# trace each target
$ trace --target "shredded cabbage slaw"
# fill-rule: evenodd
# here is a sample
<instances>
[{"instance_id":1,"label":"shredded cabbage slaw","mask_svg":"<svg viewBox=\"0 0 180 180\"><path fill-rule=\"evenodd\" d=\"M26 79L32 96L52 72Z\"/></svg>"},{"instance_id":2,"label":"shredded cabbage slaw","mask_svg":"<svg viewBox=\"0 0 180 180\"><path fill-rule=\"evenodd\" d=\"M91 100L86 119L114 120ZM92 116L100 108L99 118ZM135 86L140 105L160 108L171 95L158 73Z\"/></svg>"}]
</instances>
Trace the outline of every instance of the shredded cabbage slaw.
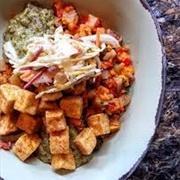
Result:
<instances>
[{"instance_id":1,"label":"shredded cabbage slaw","mask_svg":"<svg viewBox=\"0 0 180 180\"><path fill-rule=\"evenodd\" d=\"M42 37L33 37L28 39L27 48L27 54L23 58L19 58L17 54L15 49L10 41L6 42L3 47L5 55L9 58L9 62L14 69L13 73L18 73L22 74L27 70L32 69L38 72L43 68L49 68L55 66L59 68L67 77L67 81L63 83L53 80L53 85L48 90L40 92L37 96L37 98L41 97L43 94L48 93L56 92L67 89L80 82L88 79L97 75L101 73L99 56L101 52L105 49L106 45L104 44L110 44L114 47L120 47L119 43L113 36L106 34L100 34L101 44L98 48L95 44L96 35L87 36L79 38L76 38L71 35L64 33L61 25L55 31L54 35L48 35L46 34ZM35 78L39 78L44 73L38 73L41 74ZM28 83L28 85L32 83L36 79L34 78L32 82Z\"/></svg>"}]
</instances>

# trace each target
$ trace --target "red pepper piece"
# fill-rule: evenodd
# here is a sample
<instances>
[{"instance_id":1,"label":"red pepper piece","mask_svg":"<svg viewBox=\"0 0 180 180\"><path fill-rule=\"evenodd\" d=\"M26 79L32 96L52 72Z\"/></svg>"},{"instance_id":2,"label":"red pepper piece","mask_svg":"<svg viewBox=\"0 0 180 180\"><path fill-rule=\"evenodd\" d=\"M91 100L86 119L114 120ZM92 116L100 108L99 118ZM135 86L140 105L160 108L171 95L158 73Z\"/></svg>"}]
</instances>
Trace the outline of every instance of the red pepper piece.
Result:
<instances>
[{"instance_id":1,"label":"red pepper piece","mask_svg":"<svg viewBox=\"0 0 180 180\"><path fill-rule=\"evenodd\" d=\"M121 61L127 66L131 65L131 63L132 63L130 58L126 58Z\"/></svg>"}]
</instances>

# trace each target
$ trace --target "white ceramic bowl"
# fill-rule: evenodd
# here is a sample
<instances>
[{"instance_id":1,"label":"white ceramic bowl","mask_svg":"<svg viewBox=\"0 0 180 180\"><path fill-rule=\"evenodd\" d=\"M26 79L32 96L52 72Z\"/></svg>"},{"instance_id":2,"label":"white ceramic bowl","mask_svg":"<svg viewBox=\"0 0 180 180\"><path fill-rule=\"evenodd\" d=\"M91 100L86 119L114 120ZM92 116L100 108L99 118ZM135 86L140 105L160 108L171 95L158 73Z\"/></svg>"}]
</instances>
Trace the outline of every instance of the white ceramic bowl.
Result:
<instances>
[{"instance_id":1,"label":"white ceramic bowl","mask_svg":"<svg viewBox=\"0 0 180 180\"><path fill-rule=\"evenodd\" d=\"M158 121L162 102L164 81L162 73L163 69L161 46L155 24L151 15L145 7L149 8L147 4L143 0L144 8L140 0L94 0L89 1L81 0L70 0L76 7L83 11L87 11L98 16L104 21L107 26L112 28L122 34L126 43L130 44L134 64L136 73L135 77L136 79L132 89L132 102L127 111L123 117L124 121L122 128L112 139L106 142L90 163L79 168L74 172L63 176L53 172L50 166L42 163L38 160L33 160L23 163L12 153L11 153L0 150L0 176L6 180L37 180L41 179L46 180L53 180L57 179L66 180L92 180L116 180L120 178L125 179L135 168L145 153L149 145L151 139L155 131L157 121ZM23 6L29 0L0 0L0 32L1 54L2 52L2 40L3 32L10 14L21 11ZM51 0L37 0L46 5L50 4Z\"/></svg>"}]
</instances>

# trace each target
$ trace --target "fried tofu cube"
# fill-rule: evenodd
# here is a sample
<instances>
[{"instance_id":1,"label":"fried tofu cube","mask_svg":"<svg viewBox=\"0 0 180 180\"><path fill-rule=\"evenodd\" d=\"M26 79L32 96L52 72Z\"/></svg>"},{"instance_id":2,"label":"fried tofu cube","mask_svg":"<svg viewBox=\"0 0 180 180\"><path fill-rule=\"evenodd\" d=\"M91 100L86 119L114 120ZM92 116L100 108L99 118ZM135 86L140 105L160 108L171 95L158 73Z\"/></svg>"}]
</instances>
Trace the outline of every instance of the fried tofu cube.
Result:
<instances>
[{"instance_id":1,"label":"fried tofu cube","mask_svg":"<svg viewBox=\"0 0 180 180\"><path fill-rule=\"evenodd\" d=\"M97 143L97 140L94 132L92 128L86 128L78 134L75 139L74 142L77 147L81 152L82 154L87 155L91 154L95 147Z\"/></svg>"},{"instance_id":2,"label":"fried tofu cube","mask_svg":"<svg viewBox=\"0 0 180 180\"><path fill-rule=\"evenodd\" d=\"M8 114L9 114L13 111L14 101L7 101L1 93L0 94L0 115L1 113Z\"/></svg>"},{"instance_id":3,"label":"fried tofu cube","mask_svg":"<svg viewBox=\"0 0 180 180\"><path fill-rule=\"evenodd\" d=\"M71 96L63 98L60 102L60 106L64 111L66 116L70 118L80 119L82 114L83 106L83 101L82 97L78 96Z\"/></svg>"},{"instance_id":4,"label":"fried tofu cube","mask_svg":"<svg viewBox=\"0 0 180 180\"><path fill-rule=\"evenodd\" d=\"M10 78L9 79L9 83L13 85L19 86L19 87L23 88L23 87L25 83L21 80L17 74L12 74Z\"/></svg>"},{"instance_id":5,"label":"fried tofu cube","mask_svg":"<svg viewBox=\"0 0 180 180\"><path fill-rule=\"evenodd\" d=\"M39 100L35 99L36 94L26 90L21 89L19 90L18 91L17 95L14 105L14 109L23 113L27 113L33 115L35 115L37 111L38 107Z\"/></svg>"},{"instance_id":6,"label":"fried tofu cube","mask_svg":"<svg viewBox=\"0 0 180 180\"><path fill-rule=\"evenodd\" d=\"M32 134L38 131L39 130L40 122L33 116L28 114L20 113L20 114L16 123L16 126L20 129L24 131L29 134Z\"/></svg>"},{"instance_id":7,"label":"fried tofu cube","mask_svg":"<svg viewBox=\"0 0 180 180\"><path fill-rule=\"evenodd\" d=\"M57 103L56 102L46 101L41 100L38 107L38 112L45 112L47 110L57 109L58 107Z\"/></svg>"},{"instance_id":8,"label":"fried tofu cube","mask_svg":"<svg viewBox=\"0 0 180 180\"><path fill-rule=\"evenodd\" d=\"M39 137L35 134L23 134L16 142L14 146L13 147L13 151L17 157L23 161L24 161L37 149L40 144L41 141Z\"/></svg>"},{"instance_id":9,"label":"fried tofu cube","mask_svg":"<svg viewBox=\"0 0 180 180\"><path fill-rule=\"evenodd\" d=\"M66 127L66 129L59 132L57 132L50 134L50 139L49 137L50 143L50 148L51 154L68 154L70 151L69 133L69 127Z\"/></svg>"},{"instance_id":10,"label":"fried tofu cube","mask_svg":"<svg viewBox=\"0 0 180 180\"><path fill-rule=\"evenodd\" d=\"M93 128L94 131L96 136L108 134L110 133L109 119L107 115L103 113L101 113L99 114L93 115L88 117L87 120L88 126Z\"/></svg>"},{"instance_id":11,"label":"fried tofu cube","mask_svg":"<svg viewBox=\"0 0 180 180\"><path fill-rule=\"evenodd\" d=\"M7 101L12 101L12 102L16 100L18 91L20 88L17 86L9 84L4 84L0 86L0 91L1 93Z\"/></svg>"},{"instance_id":12,"label":"fried tofu cube","mask_svg":"<svg viewBox=\"0 0 180 180\"><path fill-rule=\"evenodd\" d=\"M56 109L58 110L50 110L45 112L45 123L48 134L49 133L57 132L65 129L66 127L66 122L63 111L60 109Z\"/></svg>"},{"instance_id":13,"label":"fried tofu cube","mask_svg":"<svg viewBox=\"0 0 180 180\"><path fill-rule=\"evenodd\" d=\"M56 170L60 169L73 170L76 168L75 159L73 154L71 153L67 153L69 154L61 154L53 155L52 158L51 164L52 168Z\"/></svg>"},{"instance_id":14,"label":"fried tofu cube","mask_svg":"<svg viewBox=\"0 0 180 180\"><path fill-rule=\"evenodd\" d=\"M13 118L10 114L8 115L1 115L0 118L0 135L8 135L18 130L18 128L16 126L16 118Z\"/></svg>"},{"instance_id":15,"label":"fried tofu cube","mask_svg":"<svg viewBox=\"0 0 180 180\"><path fill-rule=\"evenodd\" d=\"M42 101L55 101L61 98L62 97L62 93L61 92L57 92L55 93L43 94L41 98Z\"/></svg>"},{"instance_id":16,"label":"fried tofu cube","mask_svg":"<svg viewBox=\"0 0 180 180\"><path fill-rule=\"evenodd\" d=\"M78 84L73 87L73 91L75 95L78 95L82 93L86 90L86 81L84 81Z\"/></svg>"}]
</instances>

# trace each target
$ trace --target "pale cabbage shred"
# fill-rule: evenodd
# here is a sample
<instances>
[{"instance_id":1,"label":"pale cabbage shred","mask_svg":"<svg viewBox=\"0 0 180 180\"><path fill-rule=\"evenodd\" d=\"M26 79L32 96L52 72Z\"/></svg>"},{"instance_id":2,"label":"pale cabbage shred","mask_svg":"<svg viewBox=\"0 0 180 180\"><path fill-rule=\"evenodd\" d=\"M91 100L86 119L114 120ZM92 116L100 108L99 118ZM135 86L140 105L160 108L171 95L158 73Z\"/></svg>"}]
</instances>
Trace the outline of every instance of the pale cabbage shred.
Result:
<instances>
[{"instance_id":1,"label":"pale cabbage shred","mask_svg":"<svg viewBox=\"0 0 180 180\"><path fill-rule=\"evenodd\" d=\"M100 60L99 59L99 53L105 49L105 43L102 43L99 49L92 41L92 37L88 42L88 36L81 39L81 41L74 39L70 34L64 34L62 27L60 26L55 31L54 35L48 35L46 34L42 37L33 37L28 40L27 53L24 57L20 59L17 54L15 49L10 41L6 42L4 45L4 51L5 55L9 58L9 62L14 69L13 73L21 73L21 69L31 67L37 70L46 67L48 68L52 66L57 65L58 67L63 69L65 73L68 78L67 82L63 84L60 84L54 81L54 87L45 91L39 93L36 97L37 98L41 97L43 94L56 92L67 89L73 86L73 85L101 73L99 65ZM34 55L40 48L44 48L42 52L36 60L31 62L30 61ZM106 34L105 37L114 38L111 36Z\"/></svg>"}]
</instances>

